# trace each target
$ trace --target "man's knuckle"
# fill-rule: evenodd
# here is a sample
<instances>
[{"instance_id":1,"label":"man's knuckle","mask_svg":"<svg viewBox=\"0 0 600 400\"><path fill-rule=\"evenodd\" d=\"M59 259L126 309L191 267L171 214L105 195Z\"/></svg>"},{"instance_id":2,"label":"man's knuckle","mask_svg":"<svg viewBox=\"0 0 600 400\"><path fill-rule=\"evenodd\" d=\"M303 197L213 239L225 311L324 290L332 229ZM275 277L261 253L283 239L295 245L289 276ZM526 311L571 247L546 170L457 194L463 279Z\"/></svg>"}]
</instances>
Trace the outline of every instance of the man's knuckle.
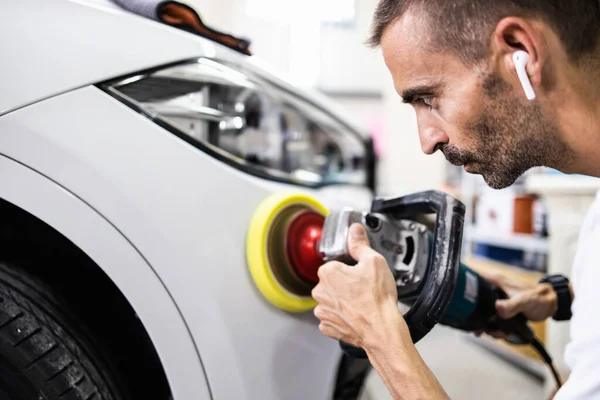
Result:
<instances>
[{"instance_id":1,"label":"man's knuckle","mask_svg":"<svg viewBox=\"0 0 600 400\"><path fill-rule=\"evenodd\" d=\"M323 319L323 314L322 307L320 306L316 306L313 312L315 316L316 317L321 320Z\"/></svg>"},{"instance_id":2,"label":"man's knuckle","mask_svg":"<svg viewBox=\"0 0 600 400\"><path fill-rule=\"evenodd\" d=\"M375 259L373 253L368 253L370 254L366 254L363 258L362 256L361 262L362 261L367 264L373 264L375 263Z\"/></svg>"},{"instance_id":3,"label":"man's knuckle","mask_svg":"<svg viewBox=\"0 0 600 400\"><path fill-rule=\"evenodd\" d=\"M324 268L325 265L324 265L320 267L319 267L317 271L317 277L320 279L318 280L322 280L323 277L325 273Z\"/></svg>"},{"instance_id":4,"label":"man's knuckle","mask_svg":"<svg viewBox=\"0 0 600 400\"><path fill-rule=\"evenodd\" d=\"M332 261L325 264L318 269L317 274L319 278L325 277L329 277L334 274L339 270L344 267L344 264L340 262L336 261Z\"/></svg>"},{"instance_id":5,"label":"man's knuckle","mask_svg":"<svg viewBox=\"0 0 600 400\"><path fill-rule=\"evenodd\" d=\"M312 289L311 294L312 298L318 302L316 303L321 303L325 301L326 297L325 294L326 290L324 288L322 283L319 283L316 287Z\"/></svg>"},{"instance_id":6,"label":"man's knuckle","mask_svg":"<svg viewBox=\"0 0 600 400\"><path fill-rule=\"evenodd\" d=\"M318 285L311 290L311 295L315 300L319 301L321 296L320 291L321 293L320 286Z\"/></svg>"},{"instance_id":7,"label":"man's knuckle","mask_svg":"<svg viewBox=\"0 0 600 400\"><path fill-rule=\"evenodd\" d=\"M319 329L321 333L327 336L330 336L331 334L331 329L326 323L322 322L319 325Z\"/></svg>"},{"instance_id":8,"label":"man's knuckle","mask_svg":"<svg viewBox=\"0 0 600 400\"><path fill-rule=\"evenodd\" d=\"M376 265L387 262L386 261L385 258L380 254L375 252L373 252L367 256L367 260L371 263Z\"/></svg>"},{"instance_id":9,"label":"man's knuckle","mask_svg":"<svg viewBox=\"0 0 600 400\"><path fill-rule=\"evenodd\" d=\"M327 264L323 264L318 270L317 273L318 277L322 279L323 278L327 276L330 272L332 268L332 263L325 263Z\"/></svg>"}]
</instances>

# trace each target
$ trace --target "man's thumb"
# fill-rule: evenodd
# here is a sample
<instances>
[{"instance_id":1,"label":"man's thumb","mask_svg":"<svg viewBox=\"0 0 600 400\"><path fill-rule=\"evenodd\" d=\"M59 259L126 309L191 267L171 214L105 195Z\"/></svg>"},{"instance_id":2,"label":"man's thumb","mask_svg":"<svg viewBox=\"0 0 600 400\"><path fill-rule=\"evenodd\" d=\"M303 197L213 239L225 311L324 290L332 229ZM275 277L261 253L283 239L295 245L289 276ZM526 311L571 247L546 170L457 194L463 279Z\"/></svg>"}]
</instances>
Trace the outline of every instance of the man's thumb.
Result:
<instances>
[{"instance_id":1,"label":"man's thumb","mask_svg":"<svg viewBox=\"0 0 600 400\"><path fill-rule=\"evenodd\" d=\"M508 299L502 300L498 300L496 303L496 308L499 316L504 319L512 318L519 313L523 311L523 302L521 296L516 296Z\"/></svg>"},{"instance_id":2,"label":"man's thumb","mask_svg":"<svg viewBox=\"0 0 600 400\"><path fill-rule=\"evenodd\" d=\"M352 224L349 230L348 241L348 249L351 255L356 261L360 261L361 257L368 251L371 251L370 245L366 230L361 224L356 223Z\"/></svg>"}]
</instances>

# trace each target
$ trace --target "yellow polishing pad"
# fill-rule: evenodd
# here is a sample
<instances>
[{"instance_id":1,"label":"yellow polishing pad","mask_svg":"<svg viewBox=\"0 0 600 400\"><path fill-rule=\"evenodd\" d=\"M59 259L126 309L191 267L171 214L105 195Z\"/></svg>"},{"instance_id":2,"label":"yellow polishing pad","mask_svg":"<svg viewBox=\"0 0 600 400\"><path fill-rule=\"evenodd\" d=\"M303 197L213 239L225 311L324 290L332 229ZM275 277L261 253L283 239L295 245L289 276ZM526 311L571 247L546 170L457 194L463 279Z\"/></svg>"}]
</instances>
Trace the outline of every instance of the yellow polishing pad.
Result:
<instances>
[{"instance_id":1,"label":"yellow polishing pad","mask_svg":"<svg viewBox=\"0 0 600 400\"><path fill-rule=\"evenodd\" d=\"M287 261L284 257L273 257L278 252L283 252L283 236L284 232L276 227L281 226L280 220L294 211L312 210L326 217L328 210L318 201L307 194L295 193L276 193L266 198L257 208L251 221L247 236L247 261L251 275L257 287L267 300L280 309L290 312L304 312L313 309L316 305L316 301L307 293L297 294L287 289L278 279L274 269L290 268Z\"/></svg>"}]
</instances>

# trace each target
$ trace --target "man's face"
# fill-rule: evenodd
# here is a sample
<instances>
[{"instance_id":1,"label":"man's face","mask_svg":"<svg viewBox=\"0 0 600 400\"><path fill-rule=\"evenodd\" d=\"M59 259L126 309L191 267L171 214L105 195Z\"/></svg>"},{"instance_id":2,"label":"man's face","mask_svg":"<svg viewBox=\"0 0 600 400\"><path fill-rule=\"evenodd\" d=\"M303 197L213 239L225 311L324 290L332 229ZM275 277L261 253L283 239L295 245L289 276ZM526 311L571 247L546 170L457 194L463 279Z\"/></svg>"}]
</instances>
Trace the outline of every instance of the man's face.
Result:
<instances>
[{"instance_id":1,"label":"man's face","mask_svg":"<svg viewBox=\"0 0 600 400\"><path fill-rule=\"evenodd\" d=\"M415 109L422 149L428 155L440 149L450 163L463 166L467 172L481 174L490 187L498 189L510 186L522 173L535 166L557 166L567 153L566 148L559 138L556 125L550 118L546 118L537 104L527 100L523 92L511 86L496 72L486 65L487 60L474 67L466 67L455 54L434 50L425 21L408 13L389 26L382 38L381 45L385 62L392 75L395 87L404 102L411 104Z\"/></svg>"}]
</instances>

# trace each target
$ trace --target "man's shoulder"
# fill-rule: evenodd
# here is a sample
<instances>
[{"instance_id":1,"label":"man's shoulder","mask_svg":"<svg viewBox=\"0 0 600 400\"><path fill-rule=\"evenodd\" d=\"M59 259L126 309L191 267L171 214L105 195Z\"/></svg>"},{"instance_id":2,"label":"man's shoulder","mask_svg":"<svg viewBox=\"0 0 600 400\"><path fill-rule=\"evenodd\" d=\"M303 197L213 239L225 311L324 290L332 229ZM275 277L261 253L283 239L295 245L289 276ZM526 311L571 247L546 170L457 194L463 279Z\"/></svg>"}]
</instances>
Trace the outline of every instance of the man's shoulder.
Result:
<instances>
[{"instance_id":1,"label":"man's shoulder","mask_svg":"<svg viewBox=\"0 0 600 400\"><path fill-rule=\"evenodd\" d=\"M596 260L600 254L599 248L600 238L600 189L596 192L595 197L589 206L580 227L578 229L578 235L576 249L570 275L575 286L578 286L582 273L589 268L585 267L589 265L591 260Z\"/></svg>"},{"instance_id":2,"label":"man's shoulder","mask_svg":"<svg viewBox=\"0 0 600 400\"><path fill-rule=\"evenodd\" d=\"M596 191L594 198L587 211L584 220L582 228L583 231L587 231L589 232L595 230L594 228L600 227L600 189Z\"/></svg>"}]
</instances>

